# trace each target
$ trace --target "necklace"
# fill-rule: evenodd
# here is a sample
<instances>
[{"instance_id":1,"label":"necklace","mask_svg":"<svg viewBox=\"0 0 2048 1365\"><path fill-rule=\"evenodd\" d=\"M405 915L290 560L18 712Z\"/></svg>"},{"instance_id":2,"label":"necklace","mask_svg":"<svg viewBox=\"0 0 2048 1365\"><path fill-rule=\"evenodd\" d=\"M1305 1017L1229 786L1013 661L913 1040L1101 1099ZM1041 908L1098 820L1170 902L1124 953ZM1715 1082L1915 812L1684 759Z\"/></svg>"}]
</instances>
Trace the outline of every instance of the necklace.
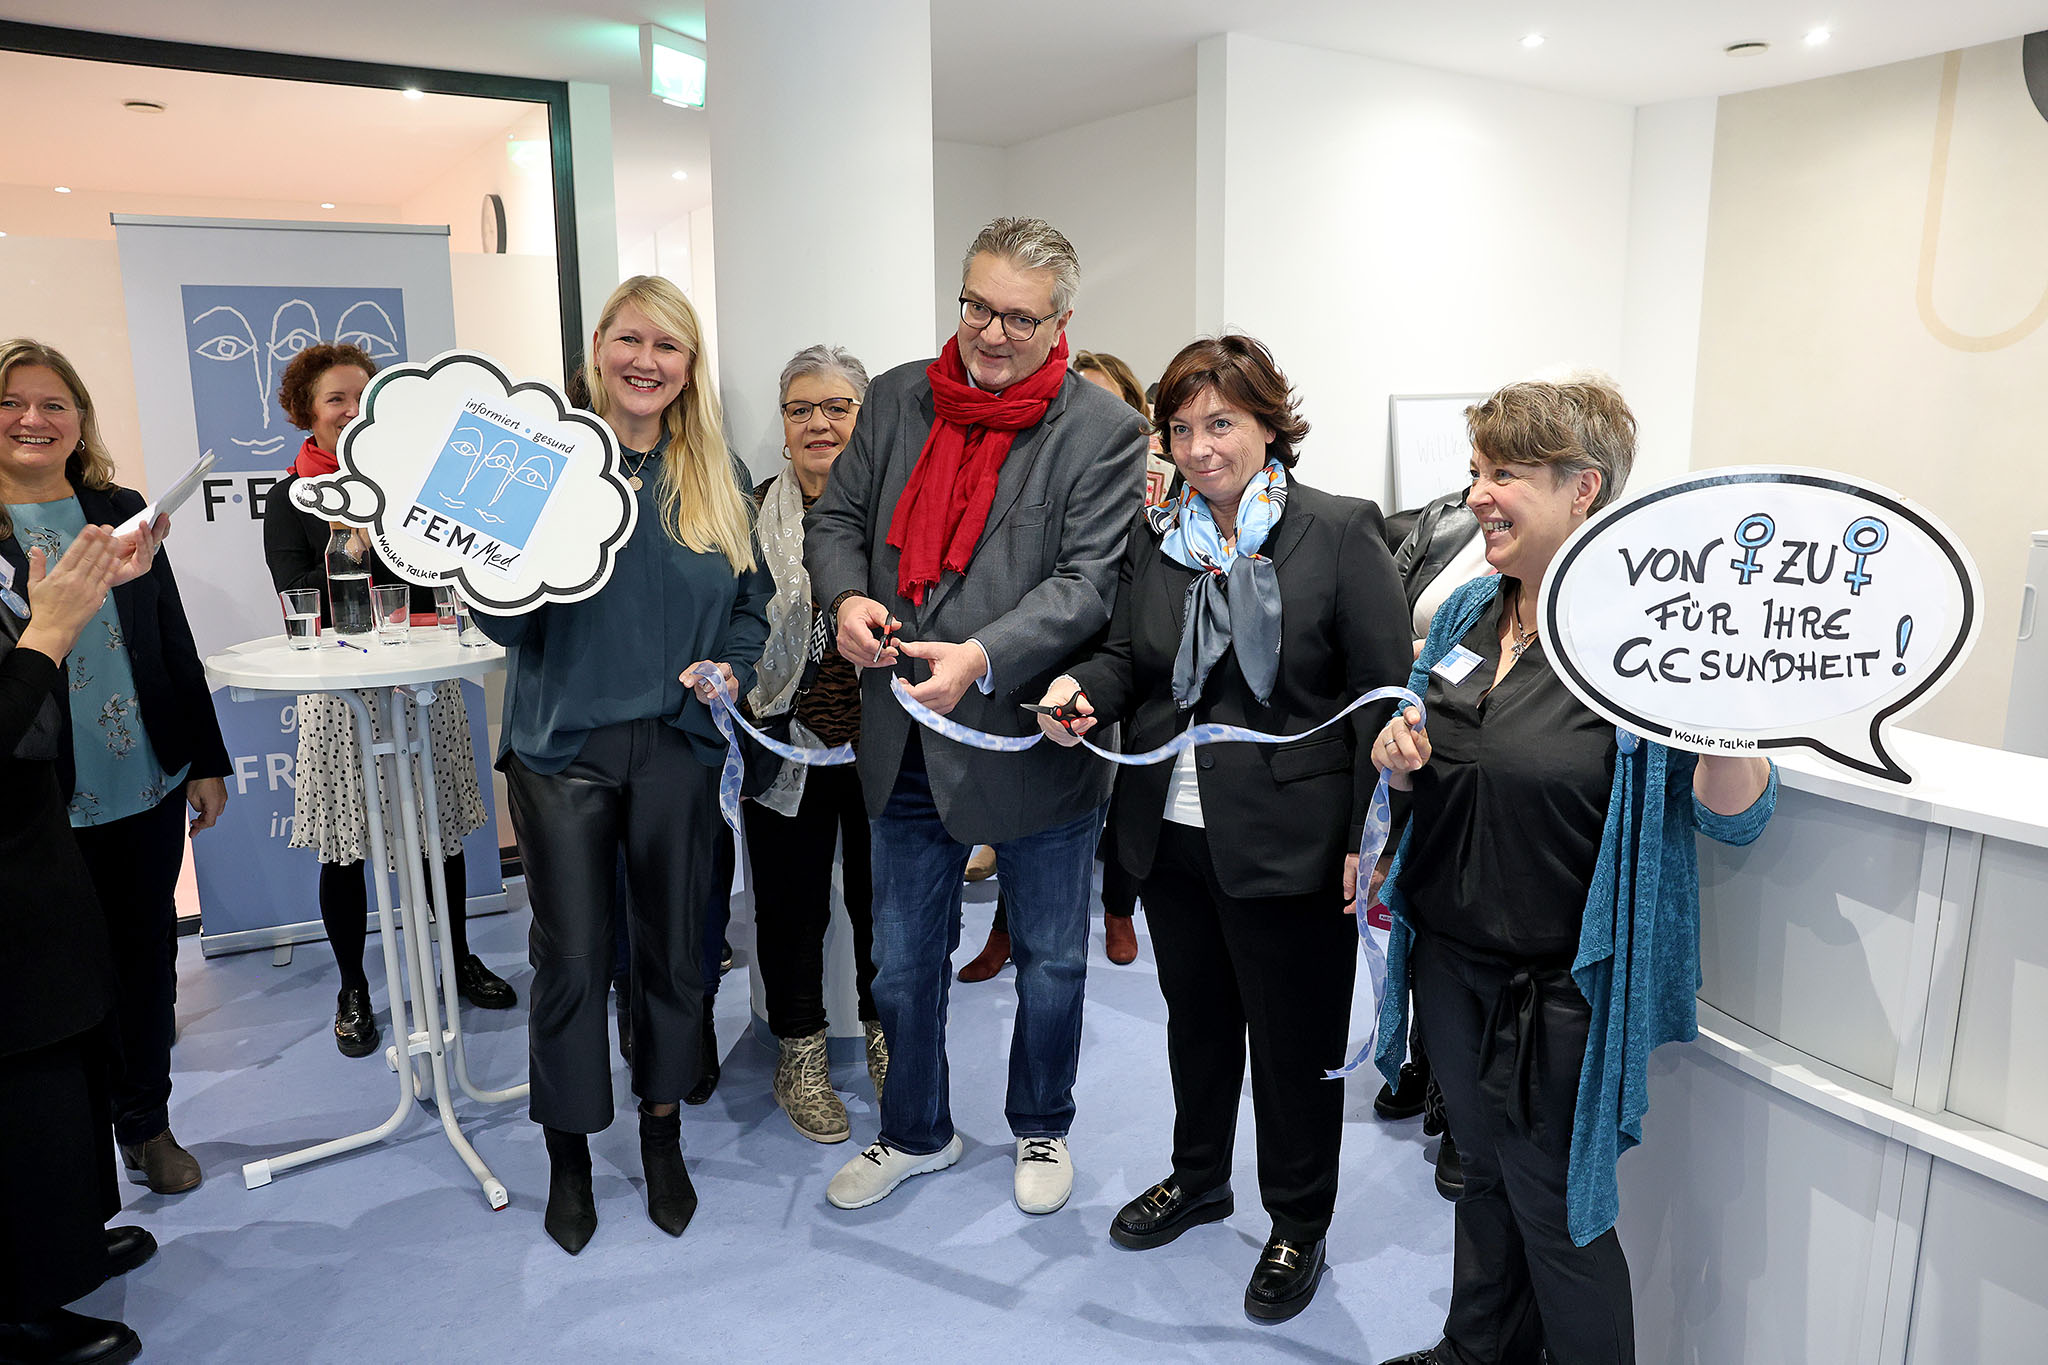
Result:
<instances>
[{"instance_id":1,"label":"necklace","mask_svg":"<svg viewBox=\"0 0 2048 1365\"><path fill-rule=\"evenodd\" d=\"M1519 610L1519 598L1514 607L1513 629L1515 636L1510 648L1511 661L1520 659L1534 641L1538 632L1534 626L1525 629L1522 625Z\"/></svg>"},{"instance_id":2,"label":"necklace","mask_svg":"<svg viewBox=\"0 0 2048 1365\"><path fill-rule=\"evenodd\" d=\"M650 451L641 454L639 461L630 469L626 471L628 476L627 481L631 489L637 492L643 487L643 480L640 473L654 452Z\"/></svg>"}]
</instances>

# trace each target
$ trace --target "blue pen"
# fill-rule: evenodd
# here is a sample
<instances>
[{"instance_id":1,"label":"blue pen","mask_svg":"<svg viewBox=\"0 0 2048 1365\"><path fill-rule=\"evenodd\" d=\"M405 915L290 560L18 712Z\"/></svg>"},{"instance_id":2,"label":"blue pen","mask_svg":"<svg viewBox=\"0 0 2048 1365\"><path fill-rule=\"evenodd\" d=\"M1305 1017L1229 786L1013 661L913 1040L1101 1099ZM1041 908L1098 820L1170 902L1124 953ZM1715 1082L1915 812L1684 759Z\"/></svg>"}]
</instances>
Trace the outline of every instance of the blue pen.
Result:
<instances>
[{"instance_id":1,"label":"blue pen","mask_svg":"<svg viewBox=\"0 0 2048 1365\"><path fill-rule=\"evenodd\" d=\"M355 649L361 652L368 653L367 648L342 639L336 639L334 642L337 647L341 647Z\"/></svg>"}]
</instances>

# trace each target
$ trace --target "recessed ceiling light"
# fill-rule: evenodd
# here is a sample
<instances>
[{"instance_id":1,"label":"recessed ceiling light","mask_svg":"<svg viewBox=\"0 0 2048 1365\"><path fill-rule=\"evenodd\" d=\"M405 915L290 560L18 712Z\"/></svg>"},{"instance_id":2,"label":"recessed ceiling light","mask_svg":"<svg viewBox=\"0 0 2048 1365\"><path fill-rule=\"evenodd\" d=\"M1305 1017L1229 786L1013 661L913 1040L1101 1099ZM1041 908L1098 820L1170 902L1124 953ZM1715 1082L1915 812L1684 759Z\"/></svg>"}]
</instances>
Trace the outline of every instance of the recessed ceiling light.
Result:
<instances>
[{"instance_id":1,"label":"recessed ceiling light","mask_svg":"<svg viewBox=\"0 0 2048 1365\"><path fill-rule=\"evenodd\" d=\"M406 99L416 101L424 98L424 93L420 90L416 88L406 88L403 92Z\"/></svg>"},{"instance_id":2,"label":"recessed ceiling light","mask_svg":"<svg viewBox=\"0 0 2048 1365\"><path fill-rule=\"evenodd\" d=\"M322 202L319 207L325 210L332 210L337 206L332 202Z\"/></svg>"},{"instance_id":3,"label":"recessed ceiling light","mask_svg":"<svg viewBox=\"0 0 2048 1365\"><path fill-rule=\"evenodd\" d=\"M166 112L166 106L160 102L140 99L132 99L123 102L123 108L131 112L145 114L160 114Z\"/></svg>"},{"instance_id":4,"label":"recessed ceiling light","mask_svg":"<svg viewBox=\"0 0 2048 1365\"><path fill-rule=\"evenodd\" d=\"M1824 27L1817 27L1807 32L1804 36L1804 43L1810 47L1824 44L1829 41L1832 36L1830 30Z\"/></svg>"},{"instance_id":5,"label":"recessed ceiling light","mask_svg":"<svg viewBox=\"0 0 2048 1365\"><path fill-rule=\"evenodd\" d=\"M1521 45L1528 50L1540 47L1545 43L1545 37L1539 33L1531 33L1524 36L1521 40Z\"/></svg>"},{"instance_id":6,"label":"recessed ceiling light","mask_svg":"<svg viewBox=\"0 0 2048 1365\"><path fill-rule=\"evenodd\" d=\"M1769 44L1763 41L1749 40L1729 44L1723 49L1726 55L1738 57L1746 57L1760 55L1768 50Z\"/></svg>"},{"instance_id":7,"label":"recessed ceiling light","mask_svg":"<svg viewBox=\"0 0 2048 1365\"><path fill-rule=\"evenodd\" d=\"M4 230L0 230L0 238L5 238L8 234Z\"/></svg>"},{"instance_id":8,"label":"recessed ceiling light","mask_svg":"<svg viewBox=\"0 0 2048 1365\"><path fill-rule=\"evenodd\" d=\"M686 181L688 178L688 171L679 169L672 172L672 178L677 181Z\"/></svg>"},{"instance_id":9,"label":"recessed ceiling light","mask_svg":"<svg viewBox=\"0 0 2048 1365\"><path fill-rule=\"evenodd\" d=\"M54 192L61 194L68 194L72 192L71 187L59 185L54 187Z\"/></svg>"}]
</instances>

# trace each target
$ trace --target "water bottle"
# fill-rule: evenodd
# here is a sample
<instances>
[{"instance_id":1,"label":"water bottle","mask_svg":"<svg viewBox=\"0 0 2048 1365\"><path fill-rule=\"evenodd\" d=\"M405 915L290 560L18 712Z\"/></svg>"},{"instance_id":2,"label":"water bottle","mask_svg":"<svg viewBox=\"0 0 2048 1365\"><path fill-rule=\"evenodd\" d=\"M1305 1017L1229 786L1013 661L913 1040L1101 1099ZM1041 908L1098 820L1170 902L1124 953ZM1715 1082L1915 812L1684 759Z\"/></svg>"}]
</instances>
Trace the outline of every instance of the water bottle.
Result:
<instances>
[{"instance_id":1,"label":"water bottle","mask_svg":"<svg viewBox=\"0 0 2048 1365\"><path fill-rule=\"evenodd\" d=\"M374 618L370 595L371 577L366 545L362 544L361 534L348 526L339 526L333 529L325 554L325 564L329 587L330 624L335 633L342 638L359 640L374 633Z\"/></svg>"}]
</instances>

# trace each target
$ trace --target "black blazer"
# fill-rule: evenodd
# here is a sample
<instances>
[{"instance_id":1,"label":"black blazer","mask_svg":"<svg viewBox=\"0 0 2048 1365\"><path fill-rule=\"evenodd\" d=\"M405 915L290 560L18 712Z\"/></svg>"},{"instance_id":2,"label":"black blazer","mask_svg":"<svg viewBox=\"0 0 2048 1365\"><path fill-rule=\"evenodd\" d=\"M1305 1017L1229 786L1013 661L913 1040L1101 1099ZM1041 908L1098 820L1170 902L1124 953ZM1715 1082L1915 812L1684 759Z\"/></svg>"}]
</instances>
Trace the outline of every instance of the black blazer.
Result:
<instances>
[{"instance_id":1,"label":"black blazer","mask_svg":"<svg viewBox=\"0 0 2048 1365\"><path fill-rule=\"evenodd\" d=\"M86 1031L105 1018L112 1006L112 968L106 927L93 885L70 828L53 761L16 759L15 751L48 703L63 692L63 670L38 653L13 648L20 623L0 604L0 862L6 890L0 896L0 983L0 1057L31 1051ZM27 1122L23 1116L9 1115L7 1122Z\"/></svg>"},{"instance_id":2,"label":"black blazer","mask_svg":"<svg viewBox=\"0 0 2048 1365\"><path fill-rule=\"evenodd\" d=\"M1282 593L1280 668L1269 704L1258 703L1230 652L1213 668L1197 705L1182 712L1171 697L1171 678L1192 571L1167 558L1142 515L1132 528L1107 642L1091 659L1071 670L1104 724L1122 721L1125 752L1148 751L1198 722L1237 724L1277 733L1298 733L1326 720L1363 691L1405 683L1412 662L1407 613L1376 505L1328 494L1291 480L1286 506L1266 545ZM1369 745L1391 709L1377 704L1305 741L1280 746L1238 743L1203 745L1197 752L1197 774L1213 863L1223 891L1240 898L1311 894L1336 888L1346 852L1355 852L1376 776ZM1122 769L1110 821L1121 866L1140 878L1152 869L1172 764Z\"/></svg>"},{"instance_id":3,"label":"black blazer","mask_svg":"<svg viewBox=\"0 0 2048 1365\"><path fill-rule=\"evenodd\" d=\"M112 591L136 687L140 715L158 764L168 774L189 766L188 779L228 776L232 767L167 552L160 550L150 572ZM74 482L72 487L90 525L118 525L147 505L141 494L124 486L98 491ZM75 787L75 762L69 744L61 746L56 761L57 778L66 803ZM0 539L0 554L14 567L18 581L25 581L29 561L17 536ZM59 689L59 701L69 727L68 689Z\"/></svg>"},{"instance_id":4,"label":"black blazer","mask_svg":"<svg viewBox=\"0 0 2048 1365\"><path fill-rule=\"evenodd\" d=\"M277 592L310 588L320 590L322 628L331 625L324 555L333 529L327 521L294 505L289 494L298 477L290 474L267 493L264 523L264 547L267 566ZM372 553L369 557L373 584L379 586L408 583ZM412 584L411 603L414 612L434 611L432 589Z\"/></svg>"}]
</instances>

